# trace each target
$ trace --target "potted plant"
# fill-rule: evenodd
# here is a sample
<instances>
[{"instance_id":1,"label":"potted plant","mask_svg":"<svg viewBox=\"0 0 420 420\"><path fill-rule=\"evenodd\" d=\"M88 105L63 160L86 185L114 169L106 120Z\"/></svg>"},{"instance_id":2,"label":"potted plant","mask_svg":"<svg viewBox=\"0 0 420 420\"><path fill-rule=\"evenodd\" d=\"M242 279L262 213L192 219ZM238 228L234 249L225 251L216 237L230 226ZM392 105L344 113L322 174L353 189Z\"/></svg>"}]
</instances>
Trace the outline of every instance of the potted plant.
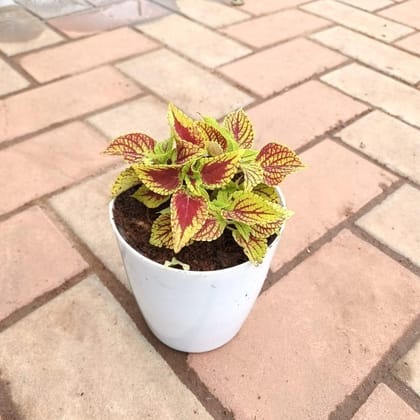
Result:
<instances>
[{"instance_id":1,"label":"potted plant","mask_svg":"<svg viewBox=\"0 0 420 420\"><path fill-rule=\"evenodd\" d=\"M128 278L141 311L152 332L165 344L175 349L188 352L203 352L219 347L236 335L250 311L261 289L285 222L292 214L285 206L285 202L278 185L288 175L304 166L294 151L278 143L268 143L259 151L252 148L254 137L253 126L243 110L229 113L221 124L209 116L194 120L170 103L168 114L170 133L169 139L158 142L145 134L135 133L120 136L109 145L104 153L121 156L130 164L117 178L112 188L112 199L109 209L111 223L118 242Z\"/></svg>"}]
</instances>

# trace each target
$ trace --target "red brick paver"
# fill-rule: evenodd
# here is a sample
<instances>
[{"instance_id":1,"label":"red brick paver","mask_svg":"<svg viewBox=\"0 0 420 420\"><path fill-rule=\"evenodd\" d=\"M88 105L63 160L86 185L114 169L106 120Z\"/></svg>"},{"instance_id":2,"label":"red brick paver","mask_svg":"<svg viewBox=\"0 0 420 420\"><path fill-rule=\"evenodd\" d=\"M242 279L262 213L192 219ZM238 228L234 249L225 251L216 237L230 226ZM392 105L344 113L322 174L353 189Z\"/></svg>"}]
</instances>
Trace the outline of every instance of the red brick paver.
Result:
<instances>
[{"instance_id":1,"label":"red brick paver","mask_svg":"<svg viewBox=\"0 0 420 420\"><path fill-rule=\"evenodd\" d=\"M291 420L302 419L325 419L345 397L355 389L420 311L420 284L414 275L377 249L356 237L348 231L343 231L335 239L288 274L259 298L256 308L235 340L219 350L205 354L190 355L189 363L209 388L240 419L259 418Z\"/></svg>"},{"instance_id":2,"label":"red brick paver","mask_svg":"<svg viewBox=\"0 0 420 420\"><path fill-rule=\"evenodd\" d=\"M400 24L371 13L366 12L332 0L319 0L301 7L305 10L313 13L322 17L327 18L342 25L366 34L374 38L381 40L385 40L389 42L393 41L400 37L413 32L412 28Z\"/></svg>"},{"instance_id":3,"label":"red brick paver","mask_svg":"<svg viewBox=\"0 0 420 420\"><path fill-rule=\"evenodd\" d=\"M369 109L365 105L317 81L309 81L283 94L266 101L255 107L251 108L247 111L254 124L257 138L257 145L261 146L266 143L275 140L294 148L298 148L336 126ZM277 112L272 112L273 108Z\"/></svg>"},{"instance_id":4,"label":"red brick paver","mask_svg":"<svg viewBox=\"0 0 420 420\"><path fill-rule=\"evenodd\" d=\"M396 5L387 9L379 13L382 15L410 26L420 30L420 9L418 0L409 0L400 5Z\"/></svg>"},{"instance_id":5,"label":"red brick paver","mask_svg":"<svg viewBox=\"0 0 420 420\"><path fill-rule=\"evenodd\" d=\"M256 15L265 14L279 10L291 7L296 6L307 1L308 0L284 0L280 2L277 0L267 0L263 1L255 0L245 1L245 5L241 7L241 9Z\"/></svg>"},{"instance_id":6,"label":"red brick paver","mask_svg":"<svg viewBox=\"0 0 420 420\"><path fill-rule=\"evenodd\" d=\"M346 58L336 53L322 47L310 41L302 39L297 39L287 43L259 52L249 57L246 57L235 62L221 67L220 70L223 74L261 96L266 97L283 89L289 86L309 78L315 74L320 73L329 68L334 67L344 62ZM306 58L311 56L311 61Z\"/></svg>"},{"instance_id":7,"label":"red brick paver","mask_svg":"<svg viewBox=\"0 0 420 420\"><path fill-rule=\"evenodd\" d=\"M296 213L286 226L282 240L272 264L273 271L279 269L283 263L288 261L329 230L350 216L382 192L383 189L395 182L396 178L386 171L370 163L329 140L326 140L301 155L308 168L299 175L292 176L284 183L283 190L287 198L287 206Z\"/></svg>"},{"instance_id":8,"label":"red brick paver","mask_svg":"<svg viewBox=\"0 0 420 420\"><path fill-rule=\"evenodd\" d=\"M65 126L52 130L11 147L0 151L0 177L8 182L0 183L0 195L8 198L0 202L0 214L11 210L39 197L70 184L112 164L115 160L106 160L100 154L107 144L104 138L92 129L80 122L75 122Z\"/></svg>"},{"instance_id":9,"label":"red brick paver","mask_svg":"<svg viewBox=\"0 0 420 420\"><path fill-rule=\"evenodd\" d=\"M108 32L58 47L54 47L43 51L26 56L20 61L23 68L39 81L44 82L82 71L105 63L149 50L155 47L156 44L133 30L127 28L123 28L114 31ZM54 66L50 65L53 61Z\"/></svg>"},{"instance_id":10,"label":"red brick paver","mask_svg":"<svg viewBox=\"0 0 420 420\"><path fill-rule=\"evenodd\" d=\"M384 384L379 384L367 401L360 409L353 418L353 420L394 420L398 419L411 420L419 420L420 416L403 401Z\"/></svg>"},{"instance_id":11,"label":"red brick paver","mask_svg":"<svg viewBox=\"0 0 420 420\"><path fill-rule=\"evenodd\" d=\"M39 207L32 207L0 224L0 249L4 250L0 254L0 285L2 292L0 296L0 321L16 310L29 303L37 297L57 287L87 267L86 263L57 228L42 211Z\"/></svg>"},{"instance_id":12,"label":"red brick paver","mask_svg":"<svg viewBox=\"0 0 420 420\"><path fill-rule=\"evenodd\" d=\"M30 133L60 122L76 117L130 98L140 93L140 89L116 70L110 67L102 67L85 73L40 87L8 98L0 103L0 142Z\"/></svg>"},{"instance_id":13,"label":"red brick paver","mask_svg":"<svg viewBox=\"0 0 420 420\"><path fill-rule=\"evenodd\" d=\"M418 32L413 35L411 35L407 37L396 43L396 45L397 45L403 48L420 56L420 33Z\"/></svg>"},{"instance_id":14,"label":"red brick paver","mask_svg":"<svg viewBox=\"0 0 420 420\"><path fill-rule=\"evenodd\" d=\"M326 20L313 16L298 10L289 10L259 18L248 20L245 22L236 24L223 29L224 33L257 48L265 46L317 29L319 29L329 24Z\"/></svg>"},{"instance_id":15,"label":"red brick paver","mask_svg":"<svg viewBox=\"0 0 420 420\"><path fill-rule=\"evenodd\" d=\"M420 418L420 281L420 53L419 0L246 0L242 6L232 8L230 0L0 0L0 291L0 419L115 418L250 420L412 420ZM244 327L229 345L208 354L186 355L167 348L154 338L137 308L108 219L109 189L122 164L100 154L110 139L127 132L144 132L160 140L168 137L167 102L172 101L192 116L209 115L219 119L234 109L244 108L254 123L257 147L276 140L297 150L308 167L281 184L288 207L296 213L286 225L263 292Z\"/></svg>"}]
</instances>

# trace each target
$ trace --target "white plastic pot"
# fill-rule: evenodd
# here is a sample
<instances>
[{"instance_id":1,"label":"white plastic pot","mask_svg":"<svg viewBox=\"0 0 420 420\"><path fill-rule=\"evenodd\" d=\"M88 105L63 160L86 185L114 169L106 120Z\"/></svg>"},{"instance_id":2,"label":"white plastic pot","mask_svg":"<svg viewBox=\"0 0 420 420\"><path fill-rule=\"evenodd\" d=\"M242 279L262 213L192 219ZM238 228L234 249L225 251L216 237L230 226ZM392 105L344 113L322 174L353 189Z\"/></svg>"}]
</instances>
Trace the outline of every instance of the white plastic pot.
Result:
<instances>
[{"instance_id":1,"label":"white plastic pot","mask_svg":"<svg viewBox=\"0 0 420 420\"><path fill-rule=\"evenodd\" d=\"M186 352L203 352L215 349L230 341L240 330L260 292L280 238L281 232L269 248L263 261L258 267L248 262L229 268L212 271L186 271L164 266L149 259L142 255L128 244L119 232L113 220L113 200L109 206L110 221L118 242L126 272L139 307L149 327L156 337L171 348ZM281 201L285 205L283 194L278 190Z\"/></svg>"}]
</instances>

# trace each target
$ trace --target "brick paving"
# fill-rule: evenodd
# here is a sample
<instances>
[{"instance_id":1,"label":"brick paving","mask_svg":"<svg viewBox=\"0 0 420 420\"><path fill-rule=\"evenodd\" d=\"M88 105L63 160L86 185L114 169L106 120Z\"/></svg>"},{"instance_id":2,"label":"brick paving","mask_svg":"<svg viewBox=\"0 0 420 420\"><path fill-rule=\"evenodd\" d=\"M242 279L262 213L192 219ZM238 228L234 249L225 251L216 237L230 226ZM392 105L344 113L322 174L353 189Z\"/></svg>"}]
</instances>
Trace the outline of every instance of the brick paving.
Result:
<instances>
[{"instance_id":1,"label":"brick paving","mask_svg":"<svg viewBox=\"0 0 420 420\"><path fill-rule=\"evenodd\" d=\"M146 419L365 420L420 420L420 0L246 0L241 8L219 0L111 0L56 1L53 10L40 1L0 1L0 177L0 419ZM137 308L107 218L108 190L121 162L99 155L109 139L123 132L144 131L162 139L166 134L166 101L173 101L190 113L211 114L218 118L235 108L244 107L254 121L258 146L276 139L297 149L310 168L283 184L288 206L296 212L286 227L262 293L244 327L232 342L211 353L187 355L169 349L152 336Z\"/></svg>"}]
</instances>

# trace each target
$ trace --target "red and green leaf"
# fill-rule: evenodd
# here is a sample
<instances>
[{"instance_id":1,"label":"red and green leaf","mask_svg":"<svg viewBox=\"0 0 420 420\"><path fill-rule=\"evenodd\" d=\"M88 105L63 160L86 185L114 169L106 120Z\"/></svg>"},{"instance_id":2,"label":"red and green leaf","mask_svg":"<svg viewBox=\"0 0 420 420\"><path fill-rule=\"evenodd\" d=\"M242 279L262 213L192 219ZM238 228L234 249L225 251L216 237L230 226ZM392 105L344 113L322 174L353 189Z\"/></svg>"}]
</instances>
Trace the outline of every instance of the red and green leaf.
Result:
<instances>
[{"instance_id":1,"label":"red and green leaf","mask_svg":"<svg viewBox=\"0 0 420 420\"><path fill-rule=\"evenodd\" d=\"M169 104L168 113L168 119L171 126L177 138L196 145L200 146L204 146L204 141L201 135L201 131L198 127L195 121L189 117L185 114L179 109L172 104Z\"/></svg>"},{"instance_id":2,"label":"red and green leaf","mask_svg":"<svg viewBox=\"0 0 420 420\"><path fill-rule=\"evenodd\" d=\"M202 134L202 138L204 139L206 143L212 142L213 143L217 143L224 153L227 150L228 144L227 140L221 132L215 127L211 125L205 121L198 121L197 125Z\"/></svg>"},{"instance_id":3,"label":"red and green leaf","mask_svg":"<svg viewBox=\"0 0 420 420\"><path fill-rule=\"evenodd\" d=\"M185 183L189 192L196 196L200 196L204 195L204 193L201 181L189 171L184 178Z\"/></svg>"},{"instance_id":4,"label":"red and green leaf","mask_svg":"<svg viewBox=\"0 0 420 420\"><path fill-rule=\"evenodd\" d=\"M274 234L278 233L281 227L285 222L288 219L293 215L293 212L283 207L283 213L277 221L264 224L257 224L252 226L251 231L252 235L258 238L267 238Z\"/></svg>"},{"instance_id":5,"label":"red and green leaf","mask_svg":"<svg viewBox=\"0 0 420 420\"><path fill-rule=\"evenodd\" d=\"M205 153L205 149L200 146L183 140L177 139L176 142L176 164L183 164L193 159L201 156Z\"/></svg>"},{"instance_id":6,"label":"red and green leaf","mask_svg":"<svg viewBox=\"0 0 420 420\"><path fill-rule=\"evenodd\" d=\"M269 143L262 148L257 157L257 162L259 162L264 172L264 182L271 186L277 185L288 175L304 167L304 165L295 152L286 146L275 143Z\"/></svg>"},{"instance_id":7,"label":"red and green leaf","mask_svg":"<svg viewBox=\"0 0 420 420\"><path fill-rule=\"evenodd\" d=\"M201 228L194 236L193 239L196 241L212 241L218 239L223 233L226 226L226 222L218 219L215 215L209 215Z\"/></svg>"},{"instance_id":8,"label":"red and green leaf","mask_svg":"<svg viewBox=\"0 0 420 420\"><path fill-rule=\"evenodd\" d=\"M149 208L157 208L162 204L169 200L170 196L168 195L162 195L155 192L149 189L143 184L132 196Z\"/></svg>"},{"instance_id":9,"label":"red and green leaf","mask_svg":"<svg viewBox=\"0 0 420 420\"><path fill-rule=\"evenodd\" d=\"M200 161L200 172L202 183L205 188L212 189L221 188L231 180L236 173L239 165L240 155L238 152L234 151L210 158L205 158Z\"/></svg>"},{"instance_id":10,"label":"red and green leaf","mask_svg":"<svg viewBox=\"0 0 420 420\"><path fill-rule=\"evenodd\" d=\"M147 152L153 151L155 144L155 140L148 136L144 134L140 133L131 133L119 137L112 141L111 143L104 152L104 153L112 155L122 155L124 159L128 162L135 162L141 159Z\"/></svg>"},{"instance_id":11,"label":"red and green leaf","mask_svg":"<svg viewBox=\"0 0 420 420\"><path fill-rule=\"evenodd\" d=\"M262 168L258 162L251 162L247 163L241 163L240 166L244 176L244 191L252 191L252 189L263 181L263 172Z\"/></svg>"},{"instance_id":12,"label":"red and green leaf","mask_svg":"<svg viewBox=\"0 0 420 420\"><path fill-rule=\"evenodd\" d=\"M267 240L264 238L257 238L252 235L250 235L248 240L244 239L243 236L238 233L238 231L233 231L232 233L235 241L239 246L243 248L245 254L252 263L256 265L262 262L267 251Z\"/></svg>"},{"instance_id":13,"label":"red and green leaf","mask_svg":"<svg viewBox=\"0 0 420 420\"><path fill-rule=\"evenodd\" d=\"M279 196L275 188L262 183L254 187L252 192L262 197L266 200L274 203L279 204L280 202Z\"/></svg>"},{"instance_id":14,"label":"red and green leaf","mask_svg":"<svg viewBox=\"0 0 420 420\"><path fill-rule=\"evenodd\" d=\"M233 135L236 141L237 141L241 148L251 148L253 143L254 137L254 132L252 124L245 112L241 109L242 110L235 111L227 115L224 120L224 125L227 130Z\"/></svg>"},{"instance_id":15,"label":"red and green leaf","mask_svg":"<svg viewBox=\"0 0 420 420\"><path fill-rule=\"evenodd\" d=\"M180 178L181 169L180 165L158 165L150 166L142 164L134 164L133 167L138 177L147 188L161 195L168 195L179 189L181 185L181 176Z\"/></svg>"},{"instance_id":16,"label":"red and green leaf","mask_svg":"<svg viewBox=\"0 0 420 420\"><path fill-rule=\"evenodd\" d=\"M252 226L256 224L275 222L282 216L282 206L266 201L260 196L251 192L237 191L233 194L233 202L228 209L221 212L222 216L227 219L244 223Z\"/></svg>"},{"instance_id":17,"label":"red and green leaf","mask_svg":"<svg viewBox=\"0 0 420 420\"><path fill-rule=\"evenodd\" d=\"M171 216L169 212L165 212L167 213L162 214L153 222L150 239L149 240L150 244L159 247L165 247L173 250L173 239L171 221Z\"/></svg>"},{"instance_id":18,"label":"red and green leaf","mask_svg":"<svg viewBox=\"0 0 420 420\"><path fill-rule=\"evenodd\" d=\"M173 248L176 254L186 245L203 226L208 216L208 206L206 200L201 197L194 197L184 190L179 190L172 196L170 206L171 222L173 238Z\"/></svg>"},{"instance_id":19,"label":"red and green leaf","mask_svg":"<svg viewBox=\"0 0 420 420\"><path fill-rule=\"evenodd\" d=\"M136 173L132 167L128 167L119 174L116 179L111 189L111 194L113 198L132 187L140 183L140 180Z\"/></svg>"}]
</instances>

